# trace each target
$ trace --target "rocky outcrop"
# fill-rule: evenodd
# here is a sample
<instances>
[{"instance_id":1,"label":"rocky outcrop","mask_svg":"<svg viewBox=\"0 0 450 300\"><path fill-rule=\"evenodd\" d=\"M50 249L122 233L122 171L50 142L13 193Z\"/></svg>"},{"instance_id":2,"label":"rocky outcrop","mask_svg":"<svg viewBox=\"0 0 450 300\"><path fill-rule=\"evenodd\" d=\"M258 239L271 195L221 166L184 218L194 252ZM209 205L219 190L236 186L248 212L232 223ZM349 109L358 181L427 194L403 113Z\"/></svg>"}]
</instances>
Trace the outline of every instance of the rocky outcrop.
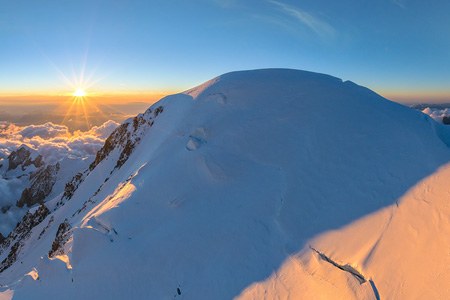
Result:
<instances>
[{"instance_id":1,"label":"rocky outcrop","mask_svg":"<svg viewBox=\"0 0 450 300\"><path fill-rule=\"evenodd\" d=\"M55 238L52 244L51 250L49 251L48 256L51 258L58 255L64 254L63 251L64 244L68 241L69 237L68 231L69 232L71 228L71 226L66 218L65 221L59 225Z\"/></svg>"},{"instance_id":2,"label":"rocky outcrop","mask_svg":"<svg viewBox=\"0 0 450 300\"><path fill-rule=\"evenodd\" d=\"M85 170L85 171L81 173L81 172L77 173L70 181L65 184L65 186L63 194L61 198L57 203L54 209L55 210L59 207L65 204L66 201L71 199L78 187L84 180L88 171L89 170Z\"/></svg>"},{"instance_id":3,"label":"rocky outcrop","mask_svg":"<svg viewBox=\"0 0 450 300\"><path fill-rule=\"evenodd\" d=\"M109 137L106 140L103 147L98 151L94 160L84 172L76 174L65 186L64 194L58 202L55 209L65 204L66 201L71 199L78 187L91 172L115 150L120 153L113 170L110 173L119 168L126 162L136 146L140 141L146 130L152 127L155 121L155 118L161 114L164 110L163 106L158 106L153 111L150 107L144 114L140 114L132 119L125 122L113 131ZM105 182L109 179L107 178Z\"/></svg>"},{"instance_id":4,"label":"rocky outcrop","mask_svg":"<svg viewBox=\"0 0 450 300\"><path fill-rule=\"evenodd\" d=\"M57 179L57 175L59 171L60 167L59 162L55 165L50 165L35 172L30 176L31 183L30 186L23 191L20 199L18 200L17 205L18 207L22 207L26 205L30 207L38 203L43 203L46 197L50 194L55 183Z\"/></svg>"},{"instance_id":5,"label":"rocky outcrop","mask_svg":"<svg viewBox=\"0 0 450 300\"><path fill-rule=\"evenodd\" d=\"M41 155L37 155L34 159L32 156L31 149L25 146L21 146L21 147L11 153L8 158L8 171L13 170L20 166L23 172L27 166L33 165L37 168L38 168L44 165L43 160Z\"/></svg>"},{"instance_id":6,"label":"rocky outcrop","mask_svg":"<svg viewBox=\"0 0 450 300\"><path fill-rule=\"evenodd\" d=\"M153 110L149 109L143 114L141 114L135 117L130 121L124 123L114 130L112 134L107 139L103 147L98 151L94 161L89 168L91 171L115 149L119 149L120 155L115 167L116 168L120 168L126 161L135 147L139 142L142 134L145 129L152 127L154 123L154 119L164 111L163 106L159 106Z\"/></svg>"},{"instance_id":7,"label":"rocky outcrop","mask_svg":"<svg viewBox=\"0 0 450 300\"><path fill-rule=\"evenodd\" d=\"M448 125L450 125L450 116L444 116L442 120L443 124Z\"/></svg>"},{"instance_id":8,"label":"rocky outcrop","mask_svg":"<svg viewBox=\"0 0 450 300\"><path fill-rule=\"evenodd\" d=\"M139 143L141 136L145 129L152 127L154 122L154 119L165 110L162 106L158 106L155 110L148 109L144 114L140 114L133 118L132 121L126 122L121 125L106 139L105 144L97 153L94 162L88 167L91 171L115 149L119 149L120 153L119 159L117 161L115 168L120 168L125 163L132 152L135 146Z\"/></svg>"},{"instance_id":9,"label":"rocky outcrop","mask_svg":"<svg viewBox=\"0 0 450 300\"><path fill-rule=\"evenodd\" d=\"M16 261L22 247L25 241L30 235L33 228L39 224L48 216L50 212L45 205L40 205L38 209L33 213L28 212L17 225L15 229L10 233L6 239L4 239L0 246L0 254L2 254L9 249L8 255L6 257L0 264L0 272L2 272L8 268ZM10 247L8 246L13 245Z\"/></svg>"},{"instance_id":10,"label":"rocky outcrop","mask_svg":"<svg viewBox=\"0 0 450 300\"><path fill-rule=\"evenodd\" d=\"M45 166L40 155L36 155L24 146L10 154L8 160L11 171L22 165L22 170L30 165L34 165L38 170L30 174L30 186L23 191L21 197L17 202L17 206L21 207L25 206L30 207L36 204L41 204L34 213L27 212L15 228L6 238L0 237L0 255L8 253L0 264L0 273L10 267L17 259L25 240L30 236L32 229L43 221L51 213L44 204L46 198L50 194L55 183L60 169L60 164ZM128 159L146 131L154 125L155 118L161 114L164 110L162 106L158 106L154 110L150 109L134 118L127 121L116 129L107 139L88 169L78 173L66 184L61 198L56 205L55 210L73 197L78 187L95 167L108 157L113 151L117 151L118 155L116 163L111 173L122 166ZM71 227L67 218L59 227L48 256L53 257L62 253L64 245L67 241ZM54 221L52 217L40 234L39 238L44 234L48 226Z\"/></svg>"},{"instance_id":11,"label":"rocky outcrop","mask_svg":"<svg viewBox=\"0 0 450 300\"><path fill-rule=\"evenodd\" d=\"M103 147L97 152L96 157L89 167L91 171L102 161L119 145L125 145L130 134L128 130L129 123L124 123L114 130L111 135L107 138Z\"/></svg>"}]
</instances>

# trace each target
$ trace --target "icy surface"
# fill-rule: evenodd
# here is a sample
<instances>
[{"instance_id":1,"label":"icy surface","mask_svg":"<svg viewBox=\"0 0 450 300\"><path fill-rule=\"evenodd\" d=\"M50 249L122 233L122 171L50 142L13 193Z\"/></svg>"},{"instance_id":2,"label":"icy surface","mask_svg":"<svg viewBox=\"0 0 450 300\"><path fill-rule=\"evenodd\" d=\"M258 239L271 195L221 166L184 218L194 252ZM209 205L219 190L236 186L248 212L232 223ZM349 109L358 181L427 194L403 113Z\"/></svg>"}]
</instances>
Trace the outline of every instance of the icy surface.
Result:
<instances>
[{"instance_id":1,"label":"icy surface","mask_svg":"<svg viewBox=\"0 0 450 300\"><path fill-rule=\"evenodd\" d=\"M52 212L34 228L21 247L16 262L0 274L4 299L229 299L235 297L242 299L448 299L450 228L449 184L450 173L447 129L421 113L389 101L363 87L326 75L294 70L271 69L228 73L189 91L162 99L136 121L130 120L111 150L98 157L98 163L81 175L71 196L50 201ZM123 165L117 165L128 145L131 140L134 145ZM0 258L4 259L9 252L5 249Z\"/></svg>"}]
</instances>

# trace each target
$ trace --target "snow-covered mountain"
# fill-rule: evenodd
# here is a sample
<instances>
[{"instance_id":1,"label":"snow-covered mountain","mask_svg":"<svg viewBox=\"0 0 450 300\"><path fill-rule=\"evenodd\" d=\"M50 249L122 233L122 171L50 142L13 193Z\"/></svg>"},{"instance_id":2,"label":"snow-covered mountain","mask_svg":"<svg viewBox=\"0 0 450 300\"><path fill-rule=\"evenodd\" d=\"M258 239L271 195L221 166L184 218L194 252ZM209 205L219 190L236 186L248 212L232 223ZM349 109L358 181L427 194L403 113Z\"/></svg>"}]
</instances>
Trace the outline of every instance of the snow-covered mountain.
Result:
<instances>
[{"instance_id":1,"label":"snow-covered mountain","mask_svg":"<svg viewBox=\"0 0 450 300\"><path fill-rule=\"evenodd\" d=\"M5 158L0 161L0 241L13 229L15 225L26 212L26 209L22 209L23 205L19 207L16 205L21 198L23 190L30 185L32 175L42 169L45 169L45 163L41 155L40 155L33 149L25 145L22 145L13 151Z\"/></svg>"},{"instance_id":2,"label":"snow-covered mountain","mask_svg":"<svg viewBox=\"0 0 450 300\"><path fill-rule=\"evenodd\" d=\"M0 161L0 241L9 234L20 220L26 213L30 207L43 203L47 200L59 194L63 191L65 183L74 176L77 170L81 170L85 168L89 162L87 160L65 157L55 164L47 163L42 156L36 150L24 145L22 145L10 153L7 158Z\"/></svg>"},{"instance_id":3,"label":"snow-covered mountain","mask_svg":"<svg viewBox=\"0 0 450 300\"><path fill-rule=\"evenodd\" d=\"M326 75L296 70L269 69L225 74L188 91L161 99L145 112L119 126L106 141L93 162L67 182L60 195L48 195L41 205L33 207L0 246L1 297L19 299L302 299L449 299L450 198L449 130L422 113L389 101L361 86Z\"/></svg>"}]
</instances>

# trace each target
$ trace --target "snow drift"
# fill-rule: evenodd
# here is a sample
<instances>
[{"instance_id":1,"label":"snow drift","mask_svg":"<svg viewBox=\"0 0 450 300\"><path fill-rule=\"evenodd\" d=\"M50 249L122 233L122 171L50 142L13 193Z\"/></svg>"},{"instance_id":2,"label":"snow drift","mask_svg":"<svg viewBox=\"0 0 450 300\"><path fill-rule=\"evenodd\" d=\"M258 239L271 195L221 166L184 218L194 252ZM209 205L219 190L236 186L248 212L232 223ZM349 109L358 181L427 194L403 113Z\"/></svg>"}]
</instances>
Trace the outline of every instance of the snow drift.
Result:
<instances>
[{"instance_id":1,"label":"snow drift","mask_svg":"<svg viewBox=\"0 0 450 300\"><path fill-rule=\"evenodd\" d=\"M450 208L448 204L450 167L446 165L450 157L448 131L424 114L394 103L361 86L326 75L294 70L269 69L225 74L186 92L164 98L144 113L118 127L107 140L90 166L67 183L64 192L31 211L1 247L2 272L0 278L4 298L20 299L124 299L262 299L375 299L448 298L450 229Z\"/></svg>"}]
</instances>

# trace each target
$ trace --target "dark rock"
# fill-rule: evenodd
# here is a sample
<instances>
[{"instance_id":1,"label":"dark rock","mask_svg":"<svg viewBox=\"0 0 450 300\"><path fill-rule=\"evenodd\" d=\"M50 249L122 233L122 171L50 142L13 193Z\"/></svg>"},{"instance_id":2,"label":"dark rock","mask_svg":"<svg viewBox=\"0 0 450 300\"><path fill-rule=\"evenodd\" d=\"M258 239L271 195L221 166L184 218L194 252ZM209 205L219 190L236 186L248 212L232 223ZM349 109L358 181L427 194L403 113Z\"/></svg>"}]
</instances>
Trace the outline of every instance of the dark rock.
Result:
<instances>
[{"instance_id":1,"label":"dark rock","mask_svg":"<svg viewBox=\"0 0 450 300\"><path fill-rule=\"evenodd\" d=\"M132 128L129 128L131 123L125 123L116 128L111 135L107 138L103 147L98 151L94 161L89 168L91 171L102 161L115 149L122 150L116 164L115 168L120 168L124 164L131 154L136 145L140 142L139 131L137 131L141 128L145 129L153 126L154 120L148 116L152 111L149 109L147 113L143 115L141 114L132 119ZM153 116L156 117L163 112L163 106L159 106L153 111Z\"/></svg>"},{"instance_id":2,"label":"dark rock","mask_svg":"<svg viewBox=\"0 0 450 300\"><path fill-rule=\"evenodd\" d=\"M55 238L52 244L51 250L49 251L48 255L50 258L59 255L63 254L63 247L64 245L67 241L69 237L68 233L71 228L71 226L66 218L65 221L59 225Z\"/></svg>"},{"instance_id":3,"label":"dark rock","mask_svg":"<svg viewBox=\"0 0 450 300\"><path fill-rule=\"evenodd\" d=\"M68 199L70 199L78 186L83 180L83 174L81 173L77 173L71 180L70 182L66 183L63 196L64 197Z\"/></svg>"},{"instance_id":4,"label":"dark rock","mask_svg":"<svg viewBox=\"0 0 450 300\"><path fill-rule=\"evenodd\" d=\"M154 115L154 117L156 117L161 113L162 113L164 109L163 106L158 106L160 107L157 107L153 113Z\"/></svg>"},{"instance_id":5,"label":"dark rock","mask_svg":"<svg viewBox=\"0 0 450 300\"><path fill-rule=\"evenodd\" d=\"M45 199L51 192L56 181L60 166L58 162L56 165L48 165L46 168L42 168L32 174L30 177L31 182L30 187L26 188L22 193L21 197L17 203L17 207L23 207L25 204L29 207L38 203L43 203Z\"/></svg>"},{"instance_id":6,"label":"dark rock","mask_svg":"<svg viewBox=\"0 0 450 300\"><path fill-rule=\"evenodd\" d=\"M25 216L22 219L17 225L15 229L1 242L0 251L1 255L12 244L9 250L8 256L0 263L0 272L2 272L11 266L17 259L19 253L25 240L30 236L33 228L39 224L48 216L50 212L46 206L42 204L34 213L27 212Z\"/></svg>"},{"instance_id":7,"label":"dark rock","mask_svg":"<svg viewBox=\"0 0 450 300\"><path fill-rule=\"evenodd\" d=\"M129 131L127 130L129 123L124 123L114 130L111 135L107 138L103 147L97 152L96 157L93 163L88 167L91 171L102 161L115 149L117 145L124 144L129 137Z\"/></svg>"},{"instance_id":8,"label":"dark rock","mask_svg":"<svg viewBox=\"0 0 450 300\"><path fill-rule=\"evenodd\" d=\"M442 122L442 123L446 125L450 125L450 116L444 116Z\"/></svg>"},{"instance_id":9,"label":"dark rock","mask_svg":"<svg viewBox=\"0 0 450 300\"><path fill-rule=\"evenodd\" d=\"M139 114L139 115L117 127L106 140L102 148L98 151L94 160L90 165L89 168L82 173L78 173L71 181L66 184L63 196L57 204L56 208L62 205L64 205L66 200L70 200L81 182L83 182L85 177L92 171L115 150L120 151L119 157L113 170L109 171L111 175L116 169L119 169L128 159L139 142L145 130L152 127L154 123L152 116L155 117L163 112L163 106L159 106L153 112L150 108L143 114ZM109 179L110 178L106 178L105 182ZM80 211L84 209L84 206Z\"/></svg>"},{"instance_id":10,"label":"dark rock","mask_svg":"<svg viewBox=\"0 0 450 300\"><path fill-rule=\"evenodd\" d=\"M28 165L33 165L37 168L43 166L43 162L42 157L41 155L38 155L34 160L32 159L30 150L28 149L24 146L22 146L16 150L11 153L8 158L8 171L16 169L17 167L21 165L23 171Z\"/></svg>"},{"instance_id":11,"label":"dark rock","mask_svg":"<svg viewBox=\"0 0 450 300\"><path fill-rule=\"evenodd\" d=\"M10 205L6 205L6 206L1 207L1 212L4 214L9 211L9 209L12 207Z\"/></svg>"}]
</instances>

